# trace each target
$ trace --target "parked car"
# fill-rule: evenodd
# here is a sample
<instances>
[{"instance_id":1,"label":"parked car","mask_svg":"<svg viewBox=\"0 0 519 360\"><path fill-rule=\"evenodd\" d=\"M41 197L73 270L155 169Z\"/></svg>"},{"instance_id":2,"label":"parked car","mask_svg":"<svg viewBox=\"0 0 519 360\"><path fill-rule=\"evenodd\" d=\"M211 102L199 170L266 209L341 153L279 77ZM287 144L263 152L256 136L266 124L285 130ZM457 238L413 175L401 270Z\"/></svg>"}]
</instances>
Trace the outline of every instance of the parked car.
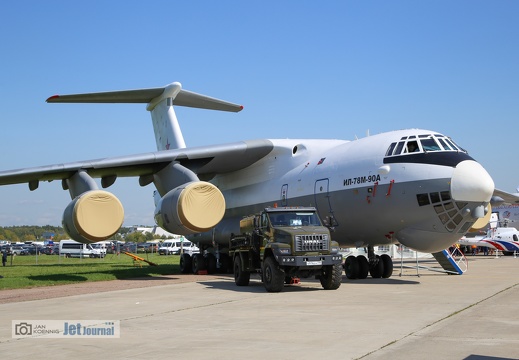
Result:
<instances>
[{"instance_id":1,"label":"parked car","mask_svg":"<svg viewBox=\"0 0 519 360\"><path fill-rule=\"evenodd\" d=\"M126 252L136 253L137 251L137 244L135 243L126 243L122 246L121 251Z\"/></svg>"},{"instance_id":2,"label":"parked car","mask_svg":"<svg viewBox=\"0 0 519 360\"><path fill-rule=\"evenodd\" d=\"M137 251L139 252L143 252L147 253L156 252L158 251L158 247L157 244L151 243L147 243L147 242L145 243L139 243L137 246Z\"/></svg>"},{"instance_id":3,"label":"parked car","mask_svg":"<svg viewBox=\"0 0 519 360\"><path fill-rule=\"evenodd\" d=\"M11 248L11 253L15 255L27 255L28 253L28 252L25 248L20 245L12 245Z\"/></svg>"},{"instance_id":4,"label":"parked car","mask_svg":"<svg viewBox=\"0 0 519 360\"><path fill-rule=\"evenodd\" d=\"M39 253L37 254L42 254L44 250L44 247L37 245L26 245L21 247L24 247L25 253L21 255L35 255L37 251Z\"/></svg>"},{"instance_id":5,"label":"parked car","mask_svg":"<svg viewBox=\"0 0 519 360\"><path fill-rule=\"evenodd\" d=\"M59 251L59 245L48 245L50 246L45 246L41 251L42 254L52 255L58 253Z\"/></svg>"}]
</instances>

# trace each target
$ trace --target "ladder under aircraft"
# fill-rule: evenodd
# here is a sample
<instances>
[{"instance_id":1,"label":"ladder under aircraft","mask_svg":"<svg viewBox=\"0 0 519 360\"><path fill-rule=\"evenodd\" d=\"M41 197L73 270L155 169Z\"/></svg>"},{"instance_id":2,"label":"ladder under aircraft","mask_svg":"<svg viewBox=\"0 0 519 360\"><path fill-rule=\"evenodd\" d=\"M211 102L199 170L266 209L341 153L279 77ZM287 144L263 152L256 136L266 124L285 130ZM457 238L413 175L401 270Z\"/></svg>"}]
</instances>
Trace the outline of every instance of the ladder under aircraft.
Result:
<instances>
[{"instance_id":1,"label":"ladder under aircraft","mask_svg":"<svg viewBox=\"0 0 519 360\"><path fill-rule=\"evenodd\" d=\"M444 270L446 272L452 274L462 275L468 268L468 263L466 258L462 252L455 246L452 251L452 252L448 249L443 250L432 254Z\"/></svg>"}]
</instances>

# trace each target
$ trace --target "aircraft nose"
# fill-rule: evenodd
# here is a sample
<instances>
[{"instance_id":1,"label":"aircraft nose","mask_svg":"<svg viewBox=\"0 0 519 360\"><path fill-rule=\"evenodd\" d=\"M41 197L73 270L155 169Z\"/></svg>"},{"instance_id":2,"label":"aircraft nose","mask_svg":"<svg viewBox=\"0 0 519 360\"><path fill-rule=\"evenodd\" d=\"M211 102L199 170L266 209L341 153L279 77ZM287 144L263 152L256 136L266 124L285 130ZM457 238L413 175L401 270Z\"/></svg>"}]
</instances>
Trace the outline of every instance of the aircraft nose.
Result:
<instances>
[{"instance_id":1,"label":"aircraft nose","mask_svg":"<svg viewBox=\"0 0 519 360\"><path fill-rule=\"evenodd\" d=\"M478 162L471 160L467 160L460 162L455 168L451 180L451 196L456 201L489 202L494 191L494 183L491 177L488 173Z\"/></svg>"}]
</instances>

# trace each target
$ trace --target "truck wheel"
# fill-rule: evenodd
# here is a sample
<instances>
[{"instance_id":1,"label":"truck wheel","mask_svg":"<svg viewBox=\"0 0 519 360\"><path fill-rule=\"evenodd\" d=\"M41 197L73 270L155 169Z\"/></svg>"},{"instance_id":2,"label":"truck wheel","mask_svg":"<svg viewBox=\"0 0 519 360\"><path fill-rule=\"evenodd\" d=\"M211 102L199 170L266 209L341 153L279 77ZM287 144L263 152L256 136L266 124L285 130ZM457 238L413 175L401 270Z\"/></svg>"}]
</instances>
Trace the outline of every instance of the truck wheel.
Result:
<instances>
[{"instance_id":1,"label":"truck wheel","mask_svg":"<svg viewBox=\"0 0 519 360\"><path fill-rule=\"evenodd\" d=\"M248 286L250 281L250 273L251 272L242 270L241 261L240 256L236 256L234 260L234 274L235 282L237 286Z\"/></svg>"},{"instance_id":2,"label":"truck wheel","mask_svg":"<svg viewBox=\"0 0 519 360\"><path fill-rule=\"evenodd\" d=\"M186 274L190 273L192 270L192 260L190 255L188 254L183 254L180 259L180 269L181 273Z\"/></svg>"},{"instance_id":3,"label":"truck wheel","mask_svg":"<svg viewBox=\"0 0 519 360\"><path fill-rule=\"evenodd\" d=\"M336 264L332 265L323 266L322 273L320 279L321 284L325 290L335 290L339 288L341 284L342 278L342 264Z\"/></svg>"},{"instance_id":4,"label":"truck wheel","mask_svg":"<svg viewBox=\"0 0 519 360\"><path fill-rule=\"evenodd\" d=\"M265 288L269 292L279 292L283 290L285 277L284 271L279 268L276 262L273 257L269 256L264 260L263 267L263 279Z\"/></svg>"},{"instance_id":5,"label":"truck wheel","mask_svg":"<svg viewBox=\"0 0 519 360\"><path fill-rule=\"evenodd\" d=\"M197 273L201 270L205 270L205 260L203 255L201 254L194 254L192 258L192 269L194 274L199 274Z\"/></svg>"}]
</instances>

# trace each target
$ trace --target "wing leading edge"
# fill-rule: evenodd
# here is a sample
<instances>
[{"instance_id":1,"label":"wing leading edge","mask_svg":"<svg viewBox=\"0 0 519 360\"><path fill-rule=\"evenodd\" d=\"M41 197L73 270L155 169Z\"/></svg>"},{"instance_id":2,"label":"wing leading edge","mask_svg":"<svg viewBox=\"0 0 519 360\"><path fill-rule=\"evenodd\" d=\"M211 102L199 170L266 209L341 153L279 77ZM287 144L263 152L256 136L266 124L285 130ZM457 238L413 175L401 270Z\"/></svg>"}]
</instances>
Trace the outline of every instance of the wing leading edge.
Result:
<instances>
[{"instance_id":1,"label":"wing leading edge","mask_svg":"<svg viewBox=\"0 0 519 360\"><path fill-rule=\"evenodd\" d=\"M239 142L213 146L206 146L171 150L117 157L76 162L4 171L0 171L0 185L28 183L31 190L37 189L39 181L66 180L81 169L86 172L93 178L148 176L159 171L172 162L178 162L198 175L202 178L208 179L217 174L235 171L248 167L271 152L274 146L271 141L265 139Z\"/></svg>"}]
</instances>

